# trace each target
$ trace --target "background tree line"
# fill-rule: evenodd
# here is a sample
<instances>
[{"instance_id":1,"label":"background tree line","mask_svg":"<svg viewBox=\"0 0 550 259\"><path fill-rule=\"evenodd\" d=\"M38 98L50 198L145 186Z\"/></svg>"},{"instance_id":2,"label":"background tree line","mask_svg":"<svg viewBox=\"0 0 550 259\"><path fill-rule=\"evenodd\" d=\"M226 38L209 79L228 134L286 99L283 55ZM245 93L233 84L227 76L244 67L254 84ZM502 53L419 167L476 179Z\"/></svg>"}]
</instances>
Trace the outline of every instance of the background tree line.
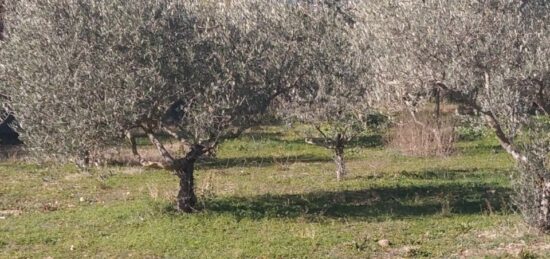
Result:
<instances>
[{"instance_id":1,"label":"background tree line","mask_svg":"<svg viewBox=\"0 0 550 259\"><path fill-rule=\"evenodd\" d=\"M528 222L543 230L550 230L550 175L548 158L550 135L548 115L550 102L550 25L549 4L545 1L507 1L489 0L467 1L321 1L179 1L175 0L137 1L30 0L6 2L6 38L0 45L0 92L7 95L20 123L27 149L38 157L56 160L90 162L100 159L105 148L123 143L127 135L136 129L145 134L163 158L162 167L172 170L180 178L180 191L177 198L179 210L193 212L196 202L193 179L195 161L203 155L214 151L224 139L235 137L254 125L259 125L266 114L274 113L283 118L311 125L312 142L333 149L338 180L346 175L344 152L347 145L369 127L369 113L376 111L390 114L395 111L410 113L414 118L435 93L471 109L493 130L500 144L518 163L517 202ZM183 152L174 152L167 149L159 137L162 133L176 139L185 147ZM151 164L140 158L142 165Z\"/></svg>"}]
</instances>

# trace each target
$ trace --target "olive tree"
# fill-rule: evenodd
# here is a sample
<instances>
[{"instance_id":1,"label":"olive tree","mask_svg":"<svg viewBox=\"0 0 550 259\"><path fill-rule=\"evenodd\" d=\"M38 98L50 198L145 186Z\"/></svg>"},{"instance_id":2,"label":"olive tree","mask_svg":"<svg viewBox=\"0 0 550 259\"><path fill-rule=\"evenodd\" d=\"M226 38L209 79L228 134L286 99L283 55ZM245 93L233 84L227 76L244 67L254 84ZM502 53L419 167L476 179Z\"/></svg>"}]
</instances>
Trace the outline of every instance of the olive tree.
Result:
<instances>
[{"instance_id":1,"label":"olive tree","mask_svg":"<svg viewBox=\"0 0 550 259\"><path fill-rule=\"evenodd\" d=\"M344 151L349 142L355 139L366 130L369 108L367 94L372 75L369 62L369 56L368 41L365 37L365 29L368 25L363 23L354 14L353 9L337 9L333 6L328 4L318 4L314 10L315 20L309 26L315 40L311 43L313 52L311 63L313 68L308 75L302 79L303 86L292 92L291 98L282 111L286 117L292 120L296 120L309 126L307 142L333 150L336 167L336 176L339 181L346 175L346 169L344 157Z\"/></svg>"},{"instance_id":2,"label":"olive tree","mask_svg":"<svg viewBox=\"0 0 550 259\"><path fill-rule=\"evenodd\" d=\"M171 170L180 178L180 190L177 196L177 208L185 213L195 210L196 198L194 192L194 165L198 158L215 148L221 140L238 134L255 123L273 100L298 86L299 79L308 71L304 42L309 42L308 30L302 22L304 11L283 3L250 1L189 1L167 0L152 1L60 0L9 1L7 8L10 14L6 21L8 40L0 45L0 59L2 63L0 87L7 89L22 127L24 140L35 155L62 160L75 160L79 157L92 158L108 146L121 144L128 129L139 128L145 132L164 160L163 167ZM165 129L189 147L184 154L178 155L169 151L159 139L158 129ZM167 119L167 111L177 111L176 119Z\"/></svg>"},{"instance_id":3,"label":"olive tree","mask_svg":"<svg viewBox=\"0 0 550 259\"><path fill-rule=\"evenodd\" d=\"M375 30L377 42L379 86L377 92L378 96L387 95L382 99L391 103L406 103L410 106L418 106L425 102L430 91L437 89L456 102L476 110L493 130L500 144L520 165L524 172L537 180L526 187L534 193L531 213L526 215L530 222L543 230L550 230L550 171L546 162L549 150L548 142L549 134L540 123L534 123L542 116L547 116L549 100L545 99L550 87L550 26L549 6L547 1L524 1L521 5L514 1L455 1L440 0L436 1L383 1L373 6L374 12L365 14L371 19L380 21ZM530 134L533 130L541 134Z\"/></svg>"}]
</instances>

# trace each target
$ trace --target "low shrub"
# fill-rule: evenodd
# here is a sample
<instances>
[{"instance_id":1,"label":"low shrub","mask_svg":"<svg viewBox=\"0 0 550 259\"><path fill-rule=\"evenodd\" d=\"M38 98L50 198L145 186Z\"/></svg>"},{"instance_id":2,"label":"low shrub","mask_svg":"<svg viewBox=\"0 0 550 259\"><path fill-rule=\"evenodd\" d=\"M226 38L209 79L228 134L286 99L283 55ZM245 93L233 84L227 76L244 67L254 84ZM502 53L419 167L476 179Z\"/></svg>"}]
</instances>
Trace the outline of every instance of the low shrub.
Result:
<instances>
[{"instance_id":1,"label":"low shrub","mask_svg":"<svg viewBox=\"0 0 550 259\"><path fill-rule=\"evenodd\" d=\"M454 152L454 144L457 139L457 132L455 131L456 119L451 116L444 116L438 119L430 114L420 114L414 117L411 115L401 115L396 121L394 127L390 130L388 138L389 146L407 155L420 156L447 156Z\"/></svg>"}]
</instances>

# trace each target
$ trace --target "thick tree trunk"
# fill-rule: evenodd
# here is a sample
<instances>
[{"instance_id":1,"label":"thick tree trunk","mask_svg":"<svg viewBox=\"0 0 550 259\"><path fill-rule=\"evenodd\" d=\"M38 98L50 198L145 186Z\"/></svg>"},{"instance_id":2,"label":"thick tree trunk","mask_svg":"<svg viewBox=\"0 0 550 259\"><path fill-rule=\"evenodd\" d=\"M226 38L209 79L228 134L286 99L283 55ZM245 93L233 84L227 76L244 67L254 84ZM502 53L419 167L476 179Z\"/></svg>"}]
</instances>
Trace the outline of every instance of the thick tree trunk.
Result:
<instances>
[{"instance_id":1,"label":"thick tree trunk","mask_svg":"<svg viewBox=\"0 0 550 259\"><path fill-rule=\"evenodd\" d=\"M208 148L199 144L194 144L183 158L174 159L170 153L153 133L152 127L144 126L143 128L146 132L150 140L158 150L168 165L180 179L180 189L177 196L177 210L183 212L190 213L196 210L196 205L197 199L194 192L194 166L198 158L207 152L212 149L212 147Z\"/></svg>"},{"instance_id":2,"label":"thick tree trunk","mask_svg":"<svg viewBox=\"0 0 550 259\"><path fill-rule=\"evenodd\" d=\"M195 163L200 156L204 154L207 150L204 146L200 145L193 145L189 151L184 158L178 159L173 162L174 166L173 167L176 174L180 179L180 189L177 196L177 209L183 212L190 213L196 210L196 205L197 199L194 192L194 169Z\"/></svg>"},{"instance_id":3,"label":"thick tree trunk","mask_svg":"<svg viewBox=\"0 0 550 259\"><path fill-rule=\"evenodd\" d=\"M340 135L337 139L336 144L334 150L335 152L334 156L334 160L336 164L336 176L338 181L342 180L345 176L347 172L345 164L344 155L344 144L340 137Z\"/></svg>"},{"instance_id":4,"label":"thick tree trunk","mask_svg":"<svg viewBox=\"0 0 550 259\"><path fill-rule=\"evenodd\" d=\"M190 213L195 210L196 202L197 200L194 191L194 169L195 159L188 159L184 158L176 161L174 168L176 174L180 180L180 189L177 196L177 209L183 212Z\"/></svg>"}]
</instances>

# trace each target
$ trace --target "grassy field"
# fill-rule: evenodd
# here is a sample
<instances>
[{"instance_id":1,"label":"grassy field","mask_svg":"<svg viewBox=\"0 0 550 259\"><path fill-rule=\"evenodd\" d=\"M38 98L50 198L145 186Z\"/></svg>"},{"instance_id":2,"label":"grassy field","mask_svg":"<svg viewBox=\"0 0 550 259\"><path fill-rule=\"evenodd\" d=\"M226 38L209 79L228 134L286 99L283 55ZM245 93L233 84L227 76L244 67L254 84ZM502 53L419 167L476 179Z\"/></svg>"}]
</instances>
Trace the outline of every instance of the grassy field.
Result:
<instances>
[{"instance_id":1,"label":"grassy field","mask_svg":"<svg viewBox=\"0 0 550 259\"><path fill-rule=\"evenodd\" d=\"M550 239L527 228L511 206L509 176L514 165L507 155L490 139L459 143L457 154L447 158L417 158L404 156L380 146L376 137L369 138L348 153L349 176L342 182L335 181L330 151L307 144L296 135L281 128L263 128L223 144L216 160L206 161L198 165L197 188L201 211L191 215L176 214L172 208L177 187L177 178L168 172L136 167L111 167L82 172L71 166L43 166L14 162L0 162L0 258L53 258L106 257L129 258L143 257L214 258L286 258L453 257L519 257L530 258L550 253ZM379 240L389 240L389 245L380 245Z\"/></svg>"}]
</instances>

